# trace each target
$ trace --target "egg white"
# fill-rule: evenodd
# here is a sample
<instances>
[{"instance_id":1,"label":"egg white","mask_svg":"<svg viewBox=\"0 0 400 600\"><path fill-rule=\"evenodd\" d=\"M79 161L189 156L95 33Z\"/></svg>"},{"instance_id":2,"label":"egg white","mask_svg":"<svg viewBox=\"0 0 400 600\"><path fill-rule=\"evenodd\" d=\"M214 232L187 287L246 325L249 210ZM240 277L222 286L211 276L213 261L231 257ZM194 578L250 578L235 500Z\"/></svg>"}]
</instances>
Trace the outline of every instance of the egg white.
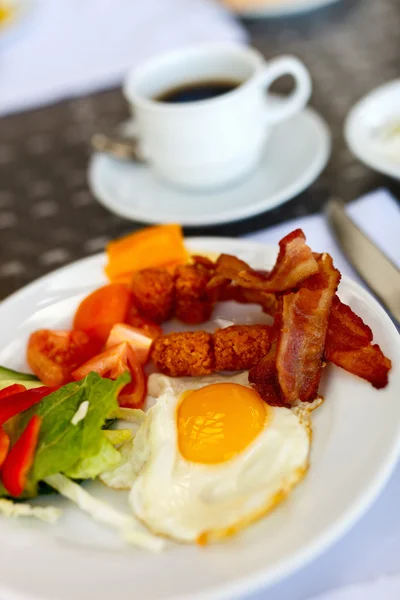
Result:
<instances>
[{"instance_id":1,"label":"egg white","mask_svg":"<svg viewBox=\"0 0 400 600\"><path fill-rule=\"evenodd\" d=\"M197 389L215 383L237 383L249 387L247 372L229 377L217 375L205 377L171 378L155 373L149 379L150 408L145 421L136 434L133 446L132 461L136 475L129 497L130 505L135 515L154 532L187 542L196 541L207 542L230 534L265 514L277 505L303 477L307 470L311 435L309 414L307 410L299 409L295 411L279 407L268 407L265 427L245 450L230 460L220 464L201 464L188 461L181 456L178 445L177 410L183 392Z\"/></svg>"}]
</instances>

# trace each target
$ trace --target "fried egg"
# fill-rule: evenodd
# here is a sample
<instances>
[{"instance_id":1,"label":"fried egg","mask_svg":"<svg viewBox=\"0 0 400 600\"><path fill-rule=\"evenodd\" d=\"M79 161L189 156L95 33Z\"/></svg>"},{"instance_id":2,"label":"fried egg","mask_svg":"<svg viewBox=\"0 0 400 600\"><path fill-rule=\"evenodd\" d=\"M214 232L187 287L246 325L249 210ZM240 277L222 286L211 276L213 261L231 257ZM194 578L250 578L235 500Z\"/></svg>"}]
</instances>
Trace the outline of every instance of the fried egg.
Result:
<instances>
[{"instance_id":1,"label":"fried egg","mask_svg":"<svg viewBox=\"0 0 400 600\"><path fill-rule=\"evenodd\" d=\"M310 421L307 410L267 406L249 385L247 372L228 377L222 375L193 378L170 378L156 373L149 377L149 392L153 404L135 437L132 458L136 475L129 496L130 505L135 515L154 532L180 541L204 543L230 535L269 512L281 501L304 476L307 470L311 436Z\"/></svg>"}]
</instances>

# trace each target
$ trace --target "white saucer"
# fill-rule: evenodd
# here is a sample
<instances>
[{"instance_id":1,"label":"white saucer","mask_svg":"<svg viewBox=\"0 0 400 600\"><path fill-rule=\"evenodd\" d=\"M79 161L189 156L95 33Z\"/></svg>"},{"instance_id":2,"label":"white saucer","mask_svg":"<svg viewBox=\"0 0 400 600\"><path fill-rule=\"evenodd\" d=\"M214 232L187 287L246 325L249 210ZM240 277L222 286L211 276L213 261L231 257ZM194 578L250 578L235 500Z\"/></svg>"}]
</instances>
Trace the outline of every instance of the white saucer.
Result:
<instances>
[{"instance_id":1,"label":"white saucer","mask_svg":"<svg viewBox=\"0 0 400 600\"><path fill-rule=\"evenodd\" d=\"M278 0L275 2L271 2L268 0L262 5L249 7L247 9L245 6L234 9L236 13L243 17L256 18L279 17L305 13L315 9L324 7L339 1L340 0Z\"/></svg>"},{"instance_id":2,"label":"white saucer","mask_svg":"<svg viewBox=\"0 0 400 600\"><path fill-rule=\"evenodd\" d=\"M396 121L400 130L400 79L397 79L371 92L357 103L350 112L345 123L345 137L350 150L363 162L374 169L387 175L400 179L400 132L394 139L387 138L386 130Z\"/></svg>"},{"instance_id":3,"label":"white saucer","mask_svg":"<svg viewBox=\"0 0 400 600\"><path fill-rule=\"evenodd\" d=\"M275 128L257 169L248 177L234 186L215 192L189 192L172 186L162 180L146 165L119 161L101 153L93 155L89 167L89 186L99 202L113 212L128 219L148 223L166 223L177 222L185 226L208 226L240 220L270 210L294 197L308 187L318 176L328 161L331 147L330 135L327 125L315 111L308 108L292 119Z\"/></svg>"}]
</instances>

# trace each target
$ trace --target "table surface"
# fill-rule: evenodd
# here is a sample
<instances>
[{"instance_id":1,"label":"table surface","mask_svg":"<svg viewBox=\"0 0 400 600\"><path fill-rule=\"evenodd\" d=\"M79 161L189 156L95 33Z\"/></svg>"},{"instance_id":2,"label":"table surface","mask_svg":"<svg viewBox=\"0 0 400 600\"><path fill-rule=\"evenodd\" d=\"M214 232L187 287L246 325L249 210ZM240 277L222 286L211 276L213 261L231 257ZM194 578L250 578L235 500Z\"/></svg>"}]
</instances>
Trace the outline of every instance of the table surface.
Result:
<instances>
[{"instance_id":1,"label":"table surface","mask_svg":"<svg viewBox=\"0 0 400 600\"><path fill-rule=\"evenodd\" d=\"M113 127L129 115L120 88L64 101L52 106L14 115L0 119L0 299L34 279L67 263L102 250L107 241L142 226L113 215L99 205L87 189L86 172L90 152L89 141L94 132ZM387 186L400 199L400 184L371 171L356 160L346 147L342 133L344 119L351 106L368 91L400 75L400 0L343 0L336 4L307 15L282 19L245 21L253 44L268 58L285 53L297 55L308 66L315 84L311 104L328 122L333 138L333 154L326 170L309 189L288 203L272 211L239 223L204 229L189 229L188 234L236 236L296 217L320 211L330 194L337 194L348 200L379 186Z\"/></svg>"}]
</instances>

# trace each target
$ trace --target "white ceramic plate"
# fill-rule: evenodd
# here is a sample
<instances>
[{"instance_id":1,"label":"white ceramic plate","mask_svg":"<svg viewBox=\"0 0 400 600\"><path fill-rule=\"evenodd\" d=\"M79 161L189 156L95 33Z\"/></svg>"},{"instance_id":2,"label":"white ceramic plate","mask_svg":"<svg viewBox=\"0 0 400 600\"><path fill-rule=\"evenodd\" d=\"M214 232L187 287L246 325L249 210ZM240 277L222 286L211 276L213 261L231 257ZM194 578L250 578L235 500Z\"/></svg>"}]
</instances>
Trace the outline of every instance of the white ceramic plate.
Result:
<instances>
[{"instance_id":1,"label":"white ceramic plate","mask_svg":"<svg viewBox=\"0 0 400 600\"><path fill-rule=\"evenodd\" d=\"M236 13L244 17L255 18L278 17L306 13L313 10L327 6L339 1L340 0L265 0L264 3L259 2L259 6L246 8L246 7L234 8ZM232 5L235 7L235 1Z\"/></svg>"},{"instance_id":2,"label":"white ceramic plate","mask_svg":"<svg viewBox=\"0 0 400 600\"><path fill-rule=\"evenodd\" d=\"M346 140L352 152L363 162L377 171L400 180L400 132L393 141L384 141L380 132L393 122L397 122L400 130L400 79L397 79L371 92L357 103L350 112L346 120L344 131Z\"/></svg>"},{"instance_id":3,"label":"white ceramic plate","mask_svg":"<svg viewBox=\"0 0 400 600\"><path fill-rule=\"evenodd\" d=\"M205 548L170 544L164 553L157 555L123 546L114 533L96 524L62 499L48 497L40 500L40 504L57 503L66 509L64 517L55 527L27 520L11 521L0 518L0 596L2 600L38 599L43 600L109 600L113 598L144 598L148 600L192 598L197 600L239 596L281 579L312 560L346 532L365 512L383 488L396 462L400 447L400 343L398 333L385 313L372 296L344 276L339 293L372 327L376 340L394 363L387 389L378 392L365 382L333 366L327 368L320 388L326 401L314 414L314 433L310 472L285 503L269 516L228 541ZM0 363L16 368L25 368L24 351L28 333L39 327L67 327L77 303L87 292L105 282L102 270L105 256L99 255L73 264L37 281L15 294L0 305L1 338L0 343ZM258 269L272 265L277 254L274 248L233 239L197 238L189 242L193 250L235 253ZM216 316L240 321L265 320L258 307L242 306L229 303L217 308ZM108 490L99 484L91 484L90 488L122 508L127 505L125 493Z\"/></svg>"},{"instance_id":4,"label":"white ceramic plate","mask_svg":"<svg viewBox=\"0 0 400 600\"><path fill-rule=\"evenodd\" d=\"M192 193L174 187L160 179L148 166L127 162L118 161L104 154L95 154L91 159L88 176L91 190L101 204L113 212L128 219L148 223L180 223L185 226L210 226L244 219L274 208L289 200L307 188L319 175L327 163L331 148L330 135L327 125L313 109L306 109L293 118L275 127L258 167L250 176L233 186L216 192Z\"/></svg>"}]
</instances>

